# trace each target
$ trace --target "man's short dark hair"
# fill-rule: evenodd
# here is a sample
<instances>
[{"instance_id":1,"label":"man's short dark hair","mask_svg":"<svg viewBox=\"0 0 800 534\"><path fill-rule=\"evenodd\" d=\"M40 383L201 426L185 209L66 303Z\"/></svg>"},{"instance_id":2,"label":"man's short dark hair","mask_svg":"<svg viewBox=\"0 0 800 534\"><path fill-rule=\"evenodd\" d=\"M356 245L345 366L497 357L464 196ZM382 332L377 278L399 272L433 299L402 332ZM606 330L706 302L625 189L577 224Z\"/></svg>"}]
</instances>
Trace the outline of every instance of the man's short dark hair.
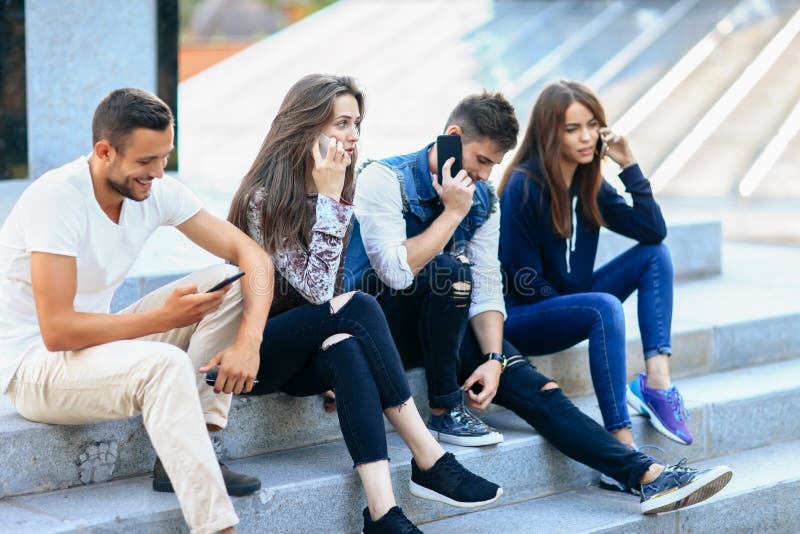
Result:
<instances>
[{"instance_id":1,"label":"man's short dark hair","mask_svg":"<svg viewBox=\"0 0 800 534\"><path fill-rule=\"evenodd\" d=\"M452 125L459 125L462 130L462 141L465 143L486 138L493 140L501 151L508 151L516 145L519 127L512 104L500 92L490 93L486 91L480 94L471 95L463 99L452 112L447 121L446 128Z\"/></svg>"},{"instance_id":2,"label":"man's short dark hair","mask_svg":"<svg viewBox=\"0 0 800 534\"><path fill-rule=\"evenodd\" d=\"M145 128L153 130L162 131L171 126L174 120L173 115L167 104L155 95L145 90L134 88L123 88L112 91L100 102L95 111L92 124L93 144L103 139L107 139L118 152L124 152L125 145L131 132L137 128Z\"/></svg>"}]
</instances>

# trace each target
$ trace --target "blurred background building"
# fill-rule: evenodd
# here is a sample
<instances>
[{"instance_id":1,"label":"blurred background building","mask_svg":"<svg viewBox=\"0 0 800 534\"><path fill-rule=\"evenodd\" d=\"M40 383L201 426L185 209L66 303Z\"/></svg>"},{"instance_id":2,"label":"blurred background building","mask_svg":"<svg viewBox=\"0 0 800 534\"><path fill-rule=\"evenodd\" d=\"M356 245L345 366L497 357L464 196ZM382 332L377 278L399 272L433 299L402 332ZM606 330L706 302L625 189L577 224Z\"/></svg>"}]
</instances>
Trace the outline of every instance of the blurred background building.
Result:
<instances>
[{"instance_id":1,"label":"blurred background building","mask_svg":"<svg viewBox=\"0 0 800 534\"><path fill-rule=\"evenodd\" d=\"M0 172L4 178L32 178L88 149L90 114L101 96L121 85L137 85L157 92L178 111L179 177L192 185L217 213L224 215L233 192L251 162L288 87L308 72L349 73L359 78L367 90L367 110L361 144L361 158L413 151L439 133L450 109L464 95L484 88L503 91L513 102L523 127L539 91L547 82L561 77L585 81L601 95L613 128L628 137L670 220L720 219L727 239L797 244L800 240L800 182L795 175L800 159L800 0L461 0L457 1L321 0L2 0L0 60L3 136L0 146ZM4 186L0 208L14 201L12 186ZM605 173L613 182L617 170L609 165Z\"/></svg>"}]
</instances>

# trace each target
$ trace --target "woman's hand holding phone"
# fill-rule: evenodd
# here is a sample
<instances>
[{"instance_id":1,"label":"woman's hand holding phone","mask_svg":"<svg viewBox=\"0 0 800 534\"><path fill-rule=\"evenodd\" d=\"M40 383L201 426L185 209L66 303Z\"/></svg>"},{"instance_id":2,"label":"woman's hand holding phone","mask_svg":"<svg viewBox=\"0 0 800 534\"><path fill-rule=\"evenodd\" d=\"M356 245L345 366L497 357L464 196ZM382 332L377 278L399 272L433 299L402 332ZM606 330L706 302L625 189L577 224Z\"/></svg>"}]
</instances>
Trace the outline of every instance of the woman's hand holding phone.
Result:
<instances>
[{"instance_id":1,"label":"woman's hand holding phone","mask_svg":"<svg viewBox=\"0 0 800 534\"><path fill-rule=\"evenodd\" d=\"M623 169L635 164L636 160L628 142L623 136L616 134L608 127L599 128L599 133L602 144L605 148L601 150L605 153L600 155L601 157L606 155L616 163Z\"/></svg>"},{"instance_id":2,"label":"woman's hand holding phone","mask_svg":"<svg viewBox=\"0 0 800 534\"><path fill-rule=\"evenodd\" d=\"M351 160L341 141L339 141L324 134L320 134L318 143L314 143L312 147L312 155L314 159L314 167L312 171L312 177L318 193L323 194L339 202L344 186L346 169L351 164ZM327 147L323 154L322 150Z\"/></svg>"}]
</instances>

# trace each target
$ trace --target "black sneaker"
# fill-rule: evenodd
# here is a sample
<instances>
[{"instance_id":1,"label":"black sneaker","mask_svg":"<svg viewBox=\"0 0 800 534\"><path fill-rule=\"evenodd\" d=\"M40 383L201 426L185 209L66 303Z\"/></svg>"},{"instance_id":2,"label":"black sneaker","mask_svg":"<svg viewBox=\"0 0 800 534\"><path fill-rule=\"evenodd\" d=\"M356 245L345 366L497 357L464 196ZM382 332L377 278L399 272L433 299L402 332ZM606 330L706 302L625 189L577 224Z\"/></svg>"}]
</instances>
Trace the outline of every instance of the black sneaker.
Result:
<instances>
[{"instance_id":1,"label":"black sneaker","mask_svg":"<svg viewBox=\"0 0 800 534\"><path fill-rule=\"evenodd\" d=\"M503 495L503 490L500 486L474 474L465 468L458 462L453 454L448 452L443 455L431 468L426 471L421 470L412 458L411 462L412 472L410 483L410 492L417 497L442 502L456 507L467 508L473 508L493 503Z\"/></svg>"},{"instance_id":2,"label":"black sneaker","mask_svg":"<svg viewBox=\"0 0 800 534\"><path fill-rule=\"evenodd\" d=\"M258 478L232 471L228 467L221 463L219 463L220 468L227 491L228 495L235 496L245 496L253 493L261 488L261 482ZM154 471L153 489L158 492L167 492L174 493L174 490L167 474L159 458L157 456Z\"/></svg>"},{"instance_id":3,"label":"black sneaker","mask_svg":"<svg viewBox=\"0 0 800 534\"><path fill-rule=\"evenodd\" d=\"M696 504L709 498L725 487L733 476L732 470L726 466L720 466L704 469L698 469L686 465L686 459L682 459L678 464L668 466L653 482L641 485L641 511L645 514L652 514L671 511Z\"/></svg>"},{"instance_id":4,"label":"black sneaker","mask_svg":"<svg viewBox=\"0 0 800 534\"><path fill-rule=\"evenodd\" d=\"M422 531L409 521L399 506L394 506L379 519L376 521L372 521L368 507L363 510L364 526L362 534L422 534Z\"/></svg>"},{"instance_id":5,"label":"black sneaker","mask_svg":"<svg viewBox=\"0 0 800 534\"><path fill-rule=\"evenodd\" d=\"M440 415L431 415L428 427L438 441L463 446L482 446L495 444L503 442L503 435L473 415L463 403L456 406Z\"/></svg>"}]
</instances>

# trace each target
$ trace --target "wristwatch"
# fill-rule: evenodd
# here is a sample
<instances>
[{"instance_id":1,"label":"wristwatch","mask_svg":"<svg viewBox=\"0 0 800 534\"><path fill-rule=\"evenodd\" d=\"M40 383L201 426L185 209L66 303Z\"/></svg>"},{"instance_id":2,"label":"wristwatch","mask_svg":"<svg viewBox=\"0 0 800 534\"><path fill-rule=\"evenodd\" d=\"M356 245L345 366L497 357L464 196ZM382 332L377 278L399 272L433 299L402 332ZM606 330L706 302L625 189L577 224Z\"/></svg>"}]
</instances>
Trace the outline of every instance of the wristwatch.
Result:
<instances>
[{"instance_id":1,"label":"wristwatch","mask_svg":"<svg viewBox=\"0 0 800 534\"><path fill-rule=\"evenodd\" d=\"M487 361L495 360L501 364L501 373L507 368L508 360L504 354L493 352L491 352L484 355L487 357Z\"/></svg>"}]
</instances>

